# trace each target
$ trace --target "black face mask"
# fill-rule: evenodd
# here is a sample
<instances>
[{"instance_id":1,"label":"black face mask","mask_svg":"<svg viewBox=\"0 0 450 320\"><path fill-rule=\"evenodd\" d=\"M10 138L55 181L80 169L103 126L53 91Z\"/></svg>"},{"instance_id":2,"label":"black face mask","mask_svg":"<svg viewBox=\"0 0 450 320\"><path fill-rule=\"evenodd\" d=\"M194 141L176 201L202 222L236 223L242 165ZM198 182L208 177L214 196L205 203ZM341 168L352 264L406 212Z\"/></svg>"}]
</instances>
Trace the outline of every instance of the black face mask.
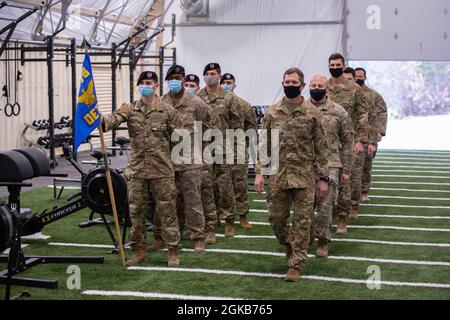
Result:
<instances>
[{"instance_id":1,"label":"black face mask","mask_svg":"<svg viewBox=\"0 0 450 320\"><path fill-rule=\"evenodd\" d=\"M301 93L301 86L284 86L284 92L287 98L288 97L289 99L293 99L298 97Z\"/></svg>"},{"instance_id":2,"label":"black face mask","mask_svg":"<svg viewBox=\"0 0 450 320\"><path fill-rule=\"evenodd\" d=\"M343 68L335 68L337 69L330 68L329 70L331 75L335 78L339 78L343 73Z\"/></svg>"},{"instance_id":3,"label":"black face mask","mask_svg":"<svg viewBox=\"0 0 450 320\"><path fill-rule=\"evenodd\" d=\"M357 81L356 79L356 83L360 86L363 86L365 84L365 80L359 79Z\"/></svg>"},{"instance_id":4,"label":"black face mask","mask_svg":"<svg viewBox=\"0 0 450 320\"><path fill-rule=\"evenodd\" d=\"M318 102L319 101L320 101L324 98L326 94L326 90L318 89L311 89L310 91L310 95L313 100Z\"/></svg>"}]
</instances>

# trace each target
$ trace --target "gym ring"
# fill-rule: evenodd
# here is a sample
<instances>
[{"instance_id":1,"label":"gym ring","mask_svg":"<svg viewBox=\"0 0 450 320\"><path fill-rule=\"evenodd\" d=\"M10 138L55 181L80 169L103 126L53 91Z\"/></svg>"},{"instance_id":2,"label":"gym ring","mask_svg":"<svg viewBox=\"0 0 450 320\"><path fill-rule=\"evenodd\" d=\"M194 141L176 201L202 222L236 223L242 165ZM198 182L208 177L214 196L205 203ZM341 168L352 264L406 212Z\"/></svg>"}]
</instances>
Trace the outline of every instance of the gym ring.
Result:
<instances>
[{"instance_id":1,"label":"gym ring","mask_svg":"<svg viewBox=\"0 0 450 320\"><path fill-rule=\"evenodd\" d=\"M9 103L8 102L5 106L4 110L5 114L7 117L11 117L12 116L14 111L13 109L13 105ZM8 109L12 110L9 113Z\"/></svg>"},{"instance_id":2,"label":"gym ring","mask_svg":"<svg viewBox=\"0 0 450 320\"><path fill-rule=\"evenodd\" d=\"M15 102L12 106L12 114L17 117L21 112L21 107L19 103L17 102Z\"/></svg>"}]
</instances>

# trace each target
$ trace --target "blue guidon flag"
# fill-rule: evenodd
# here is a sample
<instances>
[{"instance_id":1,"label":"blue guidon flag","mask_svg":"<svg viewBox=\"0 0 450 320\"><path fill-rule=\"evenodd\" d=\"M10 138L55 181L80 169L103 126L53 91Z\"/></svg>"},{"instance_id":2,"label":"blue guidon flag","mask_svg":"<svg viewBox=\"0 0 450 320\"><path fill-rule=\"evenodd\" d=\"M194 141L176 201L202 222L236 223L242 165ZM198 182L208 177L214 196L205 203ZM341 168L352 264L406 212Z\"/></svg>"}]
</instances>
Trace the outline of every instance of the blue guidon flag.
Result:
<instances>
[{"instance_id":1,"label":"blue guidon flag","mask_svg":"<svg viewBox=\"0 0 450 320\"><path fill-rule=\"evenodd\" d=\"M82 68L81 82L77 102L75 120L74 118L75 130L73 151L75 155L79 147L83 142L91 133L94 130L100 125L100 114L98 108L98 104L91 65L90 57L88 52L86 52Z\"/></svg>"}]
</instances>

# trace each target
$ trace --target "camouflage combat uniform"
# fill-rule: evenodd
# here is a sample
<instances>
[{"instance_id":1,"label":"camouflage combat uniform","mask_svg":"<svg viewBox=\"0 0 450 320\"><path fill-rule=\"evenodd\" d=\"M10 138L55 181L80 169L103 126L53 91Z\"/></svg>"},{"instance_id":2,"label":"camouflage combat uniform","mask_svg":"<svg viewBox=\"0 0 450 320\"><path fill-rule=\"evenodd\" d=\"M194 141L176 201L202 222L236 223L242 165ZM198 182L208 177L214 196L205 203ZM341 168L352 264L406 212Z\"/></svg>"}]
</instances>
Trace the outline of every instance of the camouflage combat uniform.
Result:
<instances>
[{"instance_id":1,"label":"camouflage combat uniform","mask_svg":"<svg viewBox=\"0 0 450 320\"><path fill-rule=\"evenodd\" d=\"M368 99L362 92L361 87L352 81L346 79L341 83L334 85L330 79L327 83L327 92L329 99L344 107L352 120L353 127L355 132L354 143L360 142L365 146L368 142L369 136L368 113ZM339 187L338 198L336 210L338 215L344 216L348 216L352 207L351 196L352 192L351 189L355 182L361 180L363 165L364 154L358 155L354 153L350 181L350 183Z\"/></svg>"},{"instance_id":2,"label":"camouflage combat uniform","mask_svg":"<svg viewBox=\"0 0 450 320\"><path fill-rule=\"evenodd\" d=\"M369 122L372 126L373 133L376 138L379 132L382 136L386 135L387 120L388 116L387 107L385 102L382 96L376 91L366 86L361 87L371 98L372 102L372 106L370 107L374 109L374 122ZM373 158L366 154L365 159L363 172L362 179L361 192L367 194L369 193L371 180ZM377 140L375 145L378 145Z\"/></svg>"},{"instance_id":3,"label":"camouflage combat uniform","mask_svg":"<svg viewBox=\"0 0 450 320\"><path fill-rule=\"evenodd\" d=\"M260 140L261 144L260 155L264 154L271 155L271 134L273 129L279 129L279 167L275 174L271 175L269 181L269 189L267 195L267 202L270 223L279 242L293 251L287 262L289 267L301 271L307 258L307 249L309 244L311 217L314 208L315 188L317 182L315 173L320 176L327 176L329 172L327 161L329 150L326 134L322 125L322 118L320 112L311 104L304 101L300 104L295 105L289 104L283 100L269 107L264 118L262 129L267 129L267 135L260 133ZM255 170L257 174L262 174L262 164L259 159ZM291 207L293 211L292 224L288 224Z\"/></svg>"},{"instance_id":4,"label":"camouflage combat uniform","mask_svg":"<svg viewBox=\"0 0 450 320\"><path fill-rule=\"evenodd\" d=\"M104 117L106 131L119 127L122 123L127 122L130 139L131 151L128 165L124 172L128 182L129 209L132 226L130 233L130 240L133 251L146 251L146 228L144 215L148 207L150 192L156 201L156 209L160 218L162 231L162 237L169 248L177 247L180 240L180 234L176 211L176 190L173 167L171 159L171 136L175 129L181 128L182 124L174 108L161 102L157 97L152 105L146 105L140 100L132 103L126 109L122 107L110 115Z\"/></svg>"},{"instance_id":5,"label":"camouflage combat uniform","mask_svg":"<svg viewBox=\"0 0 450 320\"><path fill-rule=\"evenodd\" d=\"M343 107L335 103L329 99L321 103L308 101L318 108L322 115L322 122L328 138L330 149L328 161L328 165L330 170L329 177L329 189L326 198L320 200L316 200L317 215L313 216L312 223L313 235L321 241L327 243L331 241L332 212L337 196L339 182L341 173L350 175L352 166L353 158L354 132L352 122L348 114Z\"/></svg>"},{"instance_id":6,"label":"camouflage combat uniform","mask_svg":"<svg viewBox=\"0 0 450 320\"><path fill-rule=\"evenodd\" d=\"M233 123L240 120L239 105L237 100L234 95L227 93L219 86L218 92L209 94L204 87L197 95L212 108L214 116L216 116L224 139L223 143L224 151L221 155L223 158L223 164L213 164L214 178L214 195L216 203L217 214L222 216L225 220L234 221L234 217L236 213L236 202L234 197L234 193L232 180L231 165L226 164L227 152L229 158L233 159L232 150L225 149L226 130L231 129Z\"/></svg>"},{"instance_id":7,"label":"camouflage combat uniform","mask_svg":"<svg viewBox=\"0 0 450 320\"><path fill-rule=\"evenodd\" d=\"M248 185L247 181L248 173L248 141L246 141L245 148L245 163L239 163L238 156L239 149L237 145L235 145L235 153L234 157L235 163L232 167L232 174L233 186L236 203L236 211L239 216L245 216L249 213L248 194ZM236 96L239 102L241 117L241 121L232 124L233 129L242 129L244 132L251 129L256 130L256 114L252 106L248 102L241 98ZM245 141L239 141L243 143Z\"/></svg>"},{"instance_id":8,"label":"camouflage combat uniform","mask_svg":"<svg viewBox=\"0 0 450 320\"><path fill-rule=\"evenodd\" d=\"M202 129L207 130L211 128L211 116L207 106L201 99L189 93L185 92L179 101L174 101L170 93L168 93L161 98L161 101L174 107L182 123L182 128L189 131L191 142L190 159L185 159L189 162L186 164L174 164L176 187L177 185L177 213L181 231L185 223L190 233L191 241L204 241L205 237L205 219L203 209L201 193L202 175L202 142L198 146L195 144L194 127L196 121L202 124ZM161 239L160 225L157 213L154 225L155 225L154 235L155 239ZM203 136L203 131L196 134ZM200 160L200 163L195 163L196 161ZM194 157L197 152L197 158ZM195 150L196 146L198 150Z\"/></svg>"}]
</instances>

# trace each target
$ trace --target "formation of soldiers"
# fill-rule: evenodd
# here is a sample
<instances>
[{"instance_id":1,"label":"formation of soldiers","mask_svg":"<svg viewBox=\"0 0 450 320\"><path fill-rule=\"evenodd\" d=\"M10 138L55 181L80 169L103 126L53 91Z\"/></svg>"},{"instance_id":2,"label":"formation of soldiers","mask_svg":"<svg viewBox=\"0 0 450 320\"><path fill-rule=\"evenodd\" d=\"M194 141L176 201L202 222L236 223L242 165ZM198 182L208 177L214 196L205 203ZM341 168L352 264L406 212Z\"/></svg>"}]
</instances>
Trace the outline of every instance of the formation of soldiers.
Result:
<instances>
[{"instance_id":1,"label":"formation of soldiers","mask_svg":"<svg viewBox=\"0 0 450 320\"><path fill-rule=\"evenodd\" d=\"M156 214L154 220L154 239L150 249L156 251L168 248L168 267L179 267L180 240L183 234L188 235L194 244L196 253L205 253L205 245L216 243L216 231L221 220L225 220L225 238L235 237L235 219L239 215L239 225L244 231L253 229L247 218L249 212L247 178L248 166L248 141L244 141L244 163L237 161L240 156L234 140L231 146L225 138L230 130L256 130L257 117L251 105L235 94L236 80L230 72L223 75L219 63L208 63L204 69L205 88L200 89L200 78L194 74L186 75L183 66L173 65L165 76L170 91L161 98L156 93L160 85L157 74L151 71L142 72L137 83L141 98L129 104L124 104L116 111L101 118L105 130L111 130L127 122L131 144L130 160L125 172L128 181L129 203L132 226L130 237L132 254L126 265L135 266L144 260L147 250L145 215L151 195L156 203ZM313 76L309 85L311 99L307 100L300 94L306 87L304 73L297 68L290 68L283 75L284 98L267 109L259 138L260 153L271 157L276 150L279 159L275 171L272 163L255 158L255 187L258 192L264 191L266 169L272 168L269 178L267 197L270 224L280 243L286 246L286 260L288 267L285 281L297 281L307 258L307 249L317 239L316 257L327 257L331 240L331 231L333 216L338 219L337 235L346 235L348 218L357 219L359 203L368 200L372 162L378 143L386 133L387 110L383 98L377 92L366 85L366 70L345 68L345 57L334 53L329 59L331 78L320 75ZM195 146L199 123L202 138L213 128L223 133L216 143L223 147L210 152L204 140ZM193 152L186 154L175 148L174 136L190 141ZM276 132L278 137L275 150L271 142ZM232 164L225 160L234 159Z\"/></svg>"}]
</instances>

